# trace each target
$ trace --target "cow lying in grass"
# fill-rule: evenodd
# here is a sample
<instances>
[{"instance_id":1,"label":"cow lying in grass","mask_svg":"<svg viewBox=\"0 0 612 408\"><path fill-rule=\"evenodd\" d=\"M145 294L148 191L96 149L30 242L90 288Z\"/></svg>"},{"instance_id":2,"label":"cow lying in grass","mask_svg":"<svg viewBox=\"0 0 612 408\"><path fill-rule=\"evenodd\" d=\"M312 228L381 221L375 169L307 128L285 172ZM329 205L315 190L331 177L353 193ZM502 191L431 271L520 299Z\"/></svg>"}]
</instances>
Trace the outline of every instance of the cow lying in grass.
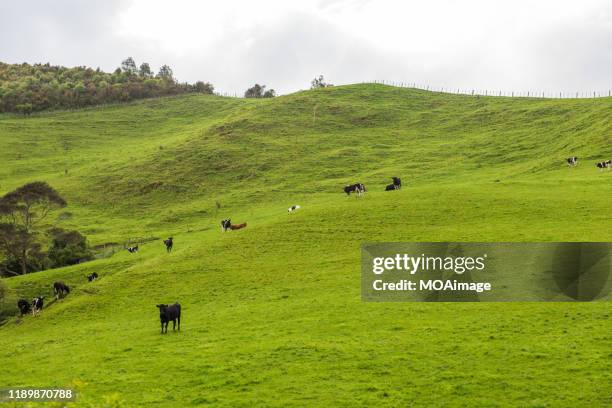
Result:
<instances>
[{"instance_id":1,"label":"cow lying in grass","mask_svg":"<svg viewBox=\"0 0 612 408\"><path fill-rule=\"evenodd\" d=\"M225 232L229 230L236 230L244 228L247 226L247 222L240 224L232 224L230 219L225 219L227 220L222 220L221 223L222 232Z\"/></svg>"},{"instance_id":2,"label":"cow lying in grass","mask_svg":"<svg viewBox=\"0 0 612 408\"><path fill-rule=\"evenodd\" d=\"M163 335L165 326L165 334L167 331L169 321L173 321L173 331L176 330L176 323L178 320L178 332L180 329L181 307L179 303L172 304L174 305L160 304L156 305L160 312L161 332Z\"/></svg>"},{"instance_id":3,"label":"cow lying in grass","mask_svg":"<svg viewBox=\"0 0 612 408\"><path fill-rule=\"evenodd\" d=\"M385 191L391 191L398 190L397 186L394 184L390 184L386 186Z\"/></svg>"},{"instance_id":4,"label":"cow lying in grass","mask_svg":"<svg viewBox=\"0 0 612 408\"><path fill-rule=\"evenodd\" d=\"M127 251L131 253L135 253L138 252L139 248L137 244L136 246L131 247L127 247Z\"/></svg>"},{"instance_id":5,"label":"cow lying in grass","mask_svg":"<svg viewBox=\"0 0 612 408\"><path fill-rule=\"evenodd\" d=\"M605 160L607 161L603 161L596 164L596 168L597 166L602 172L605 168L610 169L612 166L612 161L610 160Z\"/></svg>"},{"instance_id":6,"label":"cow lying in grass","mask_svg":"<svg viewBox=\"0 0 612 408\"><path fill-rule=\"evenodd\" d=\"M356 183L354 184L345 186L343 190L349 197L351 193L357 193L358 197L365 193L366 189L363 183Z\"/></svg>"},{"instance_id":7,"label":"cow lying in grass","mask_svg":"<svg viewBox=\"0 0 612 408\"><path fill-rule=\"evenodd\" d=\"M44 296L39 296L34 298L33 297L32 306L32 314L33 316L37 315L42 311L43 307Z\"/></svg>"},{"instance_id":8,"label":"cow lying in grass","mask_svg":"<svg viewBox=\"0 0 612 408\"><path fill-rule=\"evenodd\" d=\"M288 210L289 213L296 211L296 210L301 208L300 205L295 205L291 206Z\"/></svg>"},{"instance_id":9,"label":"cow lying in grass","mask_svg":"<svg viewBox=\"0 0 612 408\"><path fill-rule=\"evenodd\" d=\"M31 311L31 307L29 302L25 299L19 299L19 301L17 303L18 308L20 312L20 317L25 315L29 313Z\"/></svg>"},{"instance_id":10,"label":"cow lying in grass","mask_svg":"<svg viewBox=\"0 0 612 408\"><path fill-rule=\"evenodd\" d=\"M60 297L62 298L66 296L66 295L70 293L70 289L68 285L67 285L63 282L58 281L53 284L53 285L55 296L57 301Z\"/></svg>"},{"instance_id":11,"label":"cow lying in grass","mask_svg":"<svg viewBox=\"0 0 612 408\"><path fill-rule=\"evenodd\" d=\"M98 274L95 272L91 273L93 274L87 276L88 281L91 282L92 282L98 278Z\"/></svg>"}]
</instances>

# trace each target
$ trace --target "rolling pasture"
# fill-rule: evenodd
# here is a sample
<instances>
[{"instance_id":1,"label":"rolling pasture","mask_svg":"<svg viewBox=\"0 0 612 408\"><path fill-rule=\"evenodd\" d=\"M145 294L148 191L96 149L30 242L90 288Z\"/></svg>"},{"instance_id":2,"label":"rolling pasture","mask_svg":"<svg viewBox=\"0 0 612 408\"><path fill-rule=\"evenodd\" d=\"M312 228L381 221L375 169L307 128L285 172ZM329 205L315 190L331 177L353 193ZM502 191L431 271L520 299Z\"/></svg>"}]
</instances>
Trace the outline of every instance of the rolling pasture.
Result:
<instances>
[{"instance_id":1,"label":"rolling pasture","mask_svg":"<svg viewBox=\"0 0 612 408\"><path fill-rule=\"evenodd\" d=\"M52 224L84 232L92 245L123 243L135 237L160 238L143 244L135 255L125 251L84 264L7 279L9 298L3 308L15 308L17 298L51 294L51 283L62 279L73 289L67 297L50 305L38 317L10 318L0 329L0 382L3 386L74 387L80 392L76 406L174 407L197 406L458 406L593 407L611 404L612 345L609 303L362 303L360 296L360 244L373 241L612 241L612 171L597 171L595 162L612 158L612 98L559 100L460 96L367 84L301 92L273 99L252 100L193 95L146 100L126 105L22 116L0 115L0 195L30 181L46 181L63 195L69 206L53 215ZM182 304L181 332L161 336L157 303ZM361 199L343 194L343 185L362 181L369 191ZM246 229L221 234L220 219L249 223ZM402 191L383 191L393 175L402 177ZM174 250L167 254L160 239L174 236ZM564 158L577 155L580 165L569 169ZM89 284L85 276L96 271L101 279ZM288 215L287 208L296 203L302 208Z\"/></svg>"}]
</instances>

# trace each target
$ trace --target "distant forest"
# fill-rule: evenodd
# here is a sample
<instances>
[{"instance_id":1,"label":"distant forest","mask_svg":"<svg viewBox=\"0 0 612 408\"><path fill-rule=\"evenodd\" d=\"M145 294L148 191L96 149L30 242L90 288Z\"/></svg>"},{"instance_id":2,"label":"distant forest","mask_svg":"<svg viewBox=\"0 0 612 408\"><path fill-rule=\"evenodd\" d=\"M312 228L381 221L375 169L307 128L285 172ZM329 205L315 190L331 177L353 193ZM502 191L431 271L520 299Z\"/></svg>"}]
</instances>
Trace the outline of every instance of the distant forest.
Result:
<instances>
[{"instance_id":1,"label":"distant forest","mask_svg":"<svg viewBox=\"0 0 612 408\"><path fill-rule=\"evenodd\" d=\"M0 112L12 112L25 114L50 109L68 109L108 103L123 102L144 98L189 93L203 93L212 94L214 89L212 84L200 81L193 84L176 82L172 70L167 64L159 68L155 74L147 62L137 65L131 57L123 61L113 73L102 72L99 68L78 67L70 68L45 64L8 64L0 62Z\"/></svg>"}]
</instances>

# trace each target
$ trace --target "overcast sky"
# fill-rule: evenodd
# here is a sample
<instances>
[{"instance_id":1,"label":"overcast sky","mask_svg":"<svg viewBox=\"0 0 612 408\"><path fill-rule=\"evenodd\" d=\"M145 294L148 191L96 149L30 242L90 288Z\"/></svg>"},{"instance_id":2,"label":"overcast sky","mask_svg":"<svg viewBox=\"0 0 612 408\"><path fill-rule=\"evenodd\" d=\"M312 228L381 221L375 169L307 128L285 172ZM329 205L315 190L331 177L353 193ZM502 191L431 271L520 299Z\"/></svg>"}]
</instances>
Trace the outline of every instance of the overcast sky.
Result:
<instances>
[{"instance_id":1,"label":"overcast sky","mask_svg":"<svg viewBox=\"0 0 612 408\"><path fill-rule=\"evenodd\" d=\"M54 0L1 0L0 5L0 62L42 62L70 66L85 65L111 71L127 56L132 56L138 64L146 60L155 70L162 64L169 64L180 81L208 80L221 92L240 93L255 82L266 84L282 93L309 88L309 80L321 73L332 83L341 84L374 80L413 82L439 87L545 91L549 92L606 91L612 88L612 0L423 0L405 1L375 0L256 0L193 1L167 0L106 0L102 1Z\"/></svg>"}]
</instances>

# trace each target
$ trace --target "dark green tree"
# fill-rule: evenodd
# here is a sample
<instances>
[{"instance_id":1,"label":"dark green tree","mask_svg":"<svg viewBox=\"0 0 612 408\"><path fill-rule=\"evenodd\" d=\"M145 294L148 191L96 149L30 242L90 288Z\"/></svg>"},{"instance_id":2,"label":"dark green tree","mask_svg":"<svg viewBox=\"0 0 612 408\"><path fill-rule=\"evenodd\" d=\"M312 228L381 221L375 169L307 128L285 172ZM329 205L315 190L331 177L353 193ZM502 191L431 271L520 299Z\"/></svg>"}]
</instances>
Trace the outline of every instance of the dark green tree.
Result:
<instances>
[{"instance_id":1,"label":"dark green tree","mask_svg":"<svg viewBox=\"0 0 612 408\"><path fill-rule=\"evenodd\" d=\"M173 80L173 72L171 68L167 65L162 65L159 70L157 77L163 79L169 80Z\"/></svg>"},{"instance_id":2,"label":"dark green tree","mask_svg":"<svg viewBox=\"0 0 612 408\"><path fill-rule=\"evenodd\" d=\"M39 252L35 237L40 224L53 209L66 207L66 203L56 190L44 182L34 182L25 185L3 196L0 200L0 250L9 258L13 258L18 261L22 274L28 273L28 261L30 253Z\"/></svg>"},{"instance_id":3,"label":"dark green tree","mask_svg":"<svg viewBox=\"0 0 612 408\"><path fill-rule=\"evenodd\" d=\"M213 94L214 90L214 89L213 85L207 82L206 83L202 81L199 81L194 84L194 88L196 92L207 94Z\"/></svg>"},{"instance_id":4,"label":"dark green tree","mask_svg":"<svg viewBox=\"0 0 612 408\"><path fill-rule=\"evenodd\" d=\"M275 91L272 89L265 91L266 85L262 85L256 84L253 87L249 88L245 91L244 97L247 98L254 98L271 97L275 96Z\"/></svg>"},{"instance_id":5,"label":"dark green tree","mask_svg":"<svg viewBox=\"0 0 612 408\"><path fill-rule=\"evenodd\" d=\"M51 244L47 256L50 263L50 267L60 267L68 265L72 265L89 260L93 257L88 247L86 238L77 231L71 231L58 228L54 228L49 233L51 237Z\"/></svg>"},{"instance_id":6,"label":"dark green tree","mask_svg":"<svg viewBox=\"0 0 612 408\"><path fill-rule=\"evenodd\" d=\"M149 78L153 76L153 74L152 72L149 64L145 62L143 62L140 66L139 71L139 75L144 78Z\"/></svg>"},{"instance_id":7,"label":"dark green tree","mask_svg":"<svg viewBox=\"0 0 612 408\"><path fill-rule=\"evenodd\" d=\"M128 58L121 62L121 70L129 75L136 75L138 72L138 68L137 70L136 64L132 57L128 57Z\"/></svg>"}]
</instances>

